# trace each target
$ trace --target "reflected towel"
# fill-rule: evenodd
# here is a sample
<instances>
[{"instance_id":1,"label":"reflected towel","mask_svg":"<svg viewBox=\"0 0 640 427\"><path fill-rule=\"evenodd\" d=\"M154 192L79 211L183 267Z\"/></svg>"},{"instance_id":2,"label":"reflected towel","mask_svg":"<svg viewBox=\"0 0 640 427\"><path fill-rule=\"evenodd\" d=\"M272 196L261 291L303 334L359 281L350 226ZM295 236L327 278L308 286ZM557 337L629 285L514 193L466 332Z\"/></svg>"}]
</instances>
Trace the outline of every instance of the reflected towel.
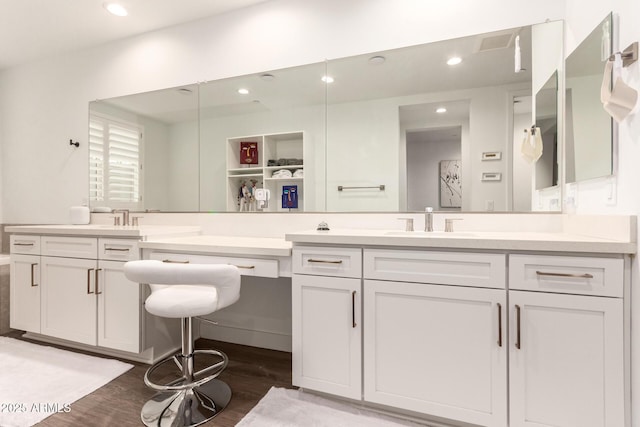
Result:
<instances>
[{"instance_id":1,"label":"reflected towel","mask_svg":"<svg viewBox=\"0 0 640 427\"><path fill-rule=\"evenodd\" d=\"M543 145L540 128L534 128L533 136L528 128L524 130L525 134L521 146L521 151L522 155L529 163L533 163L537 161L541 156L543 152Z\"/></svg>"}]
</instances>

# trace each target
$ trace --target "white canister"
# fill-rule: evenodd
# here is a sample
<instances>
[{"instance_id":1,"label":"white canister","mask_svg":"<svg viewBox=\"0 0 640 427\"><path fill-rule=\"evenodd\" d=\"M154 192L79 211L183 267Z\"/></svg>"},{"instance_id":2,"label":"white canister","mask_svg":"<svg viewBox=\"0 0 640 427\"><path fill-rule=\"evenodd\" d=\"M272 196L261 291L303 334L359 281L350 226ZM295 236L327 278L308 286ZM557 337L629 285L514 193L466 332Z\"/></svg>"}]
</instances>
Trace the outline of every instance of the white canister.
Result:
<instances>
[{"instance_id":1,"label":"white canister","mask_svg":"<svg viewBox=\"0 0 640 427\"><path fill-rule=\"evenodd\" d=\"M70 218L71 224L75 224L79 225L82 224L90 224L90 209L86 206L72 206L70 209Z\"/></svg>"}]
</instances>

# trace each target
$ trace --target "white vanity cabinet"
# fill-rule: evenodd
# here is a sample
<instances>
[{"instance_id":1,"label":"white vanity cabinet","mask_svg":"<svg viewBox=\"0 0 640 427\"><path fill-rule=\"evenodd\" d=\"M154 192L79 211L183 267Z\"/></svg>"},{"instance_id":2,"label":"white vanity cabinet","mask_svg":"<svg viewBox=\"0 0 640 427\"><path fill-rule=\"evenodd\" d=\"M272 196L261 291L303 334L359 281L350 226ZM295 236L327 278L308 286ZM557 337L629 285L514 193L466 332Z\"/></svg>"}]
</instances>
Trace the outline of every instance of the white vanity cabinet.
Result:
<instances>
[{"instance_id":1,"label":"white vanity cabinet","mask_svg":"<svg viewBox=\"0 0 640 427\"><path fill-rule=\"evenodd\" d=\"M361 310L361 280L362 250L349 248L303 247L296 247L293 252L292 302L292 381L295 386L360 400L362 395L361 384L361 341L362 333Z\"/></svg>"},{"instance_id":2,"label":"white vanity cabinet","mask_svg":"<svg viewBox=\"0 0 640 427\"><path fill-rule=\"evenodd\" d=\"M364 249L364 400L389 406L480 425L507 426L507 333L505 275L505 255L401 250Z\"/></svg>"},{"instance_id":3,"label":"white vanity cabinet","mask_svg":"<svg viewBox=\"0 0 640 427\"><path fill-rule=\"evenodd\" d=\"M11 282L12 296L16 294L16 299L12 299L12 327L52 337L89 345L137 353L142 350L141 333L142 326L140 285L127 280L122 270L125 261L140 258L136 240L84 237L44 236L12 236L12 269ZM17 243L30 239L38 241L36 254L26 255L14 253L18 248Z\"/></svg>"},{"instance_id":4,"label":"white vanity cabinet","mask_svg":"<svg viewBox=\"0 0 640 427\"><path fill-rule=\"evenodd\" d=\"M40 236L11 236L10 247L11 247L10 264L10 328L40 333L40 300L41 296L40 265Z\"/></svg>"},{"instance_id":5,"label":"white vanity cabinet","mask_svg":"<svg viewBox=\"0 0 640 427\"><path fill-rule=\"evenodd\" d=\"M628 427L630 423L630 382L629 257L622 254L567 253L514 251L389 247L371 244L324 247L313 234L315 247L296 244L293 249L293 385L411 412L446 423L498 427ZM349 292L357 296L362 285L362 316L358 298L350 307ZM358 270L362 250L362 274ZM351 315L358 326L351 328Z\"/></svg>"},{"instance_id":6,"label":"white vanity cabinet","mask_svg":"<svg viewBox=\"0 0 640 427\"><path fill-rule=\"evenodd\" d=\"M510 255L509 302L510 324L509 361L510 371L510 427L564 426L571 427L603 427L628 425L625 420L625 332L623 288L624 260L620 258Z\"/></svg>"}]
</instances>

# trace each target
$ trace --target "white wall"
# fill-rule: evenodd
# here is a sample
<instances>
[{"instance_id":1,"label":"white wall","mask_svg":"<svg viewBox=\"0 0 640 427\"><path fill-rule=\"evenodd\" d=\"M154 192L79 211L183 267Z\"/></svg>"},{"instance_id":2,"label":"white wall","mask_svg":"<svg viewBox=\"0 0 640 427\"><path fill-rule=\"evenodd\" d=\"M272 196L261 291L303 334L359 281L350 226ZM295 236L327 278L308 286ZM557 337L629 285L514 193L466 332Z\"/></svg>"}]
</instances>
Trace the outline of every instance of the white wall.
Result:
<instances>
[{"instance_id":1,"label":"white wall","mask_svg":"<svg viewBox=\"0 0 640 427\"><path fill-rule=\"evenodd\" d=\"M2 123L4 136L2 143L3 215L4 222L25 223L53 223L67 221L68 207L87 195L87 114L89 101L272 69L322 61L329 59L497 30L563 18L563 4L552 0L535 2L488 0L481 3L471 0L459 0L442 3L407 0L391 3L385 0L317 0L301 2L296 0L274 0L231 13L93 48L37 61L7 70L0 75ZM68 141L72 138L81 142L79 150L69 150ZM486 11L500 10L499 14Z\"/></svg>"}]
</instances>

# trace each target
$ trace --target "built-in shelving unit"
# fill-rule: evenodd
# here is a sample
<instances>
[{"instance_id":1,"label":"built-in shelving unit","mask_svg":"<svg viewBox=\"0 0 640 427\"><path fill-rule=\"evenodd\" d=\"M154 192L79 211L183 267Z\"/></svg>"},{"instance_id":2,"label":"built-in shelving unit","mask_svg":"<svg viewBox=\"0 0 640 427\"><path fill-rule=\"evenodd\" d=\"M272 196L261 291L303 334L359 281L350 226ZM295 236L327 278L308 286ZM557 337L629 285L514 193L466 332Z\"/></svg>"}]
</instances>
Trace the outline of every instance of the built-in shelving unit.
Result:
<instances>
[{"instance_id":1,"label":"built-in shelving unit","mask_svg":"<svg viewBox=\"0 0 640 427\"><path fill-rule=\"evenodd\" d=\"M304 171L304 156L303 149L304 133L301 131L291 132L235 137L227 139L227 211L236 211L281 212L292 211L299 212L304 211L304 176L279 177L276 171L287 170L293 175L298 170ZM258 201L241 206L239 197L243 183L250 189L254 184L256 189L262 188L269 190L270 198L266 207L261 208ZM258 156L258 164L241 164L241 142L253 142L257 144ZM282 198L285 186L296 186L298 203L298 208L291 208L283 207Z\"/></svg>"}]
</instances>

